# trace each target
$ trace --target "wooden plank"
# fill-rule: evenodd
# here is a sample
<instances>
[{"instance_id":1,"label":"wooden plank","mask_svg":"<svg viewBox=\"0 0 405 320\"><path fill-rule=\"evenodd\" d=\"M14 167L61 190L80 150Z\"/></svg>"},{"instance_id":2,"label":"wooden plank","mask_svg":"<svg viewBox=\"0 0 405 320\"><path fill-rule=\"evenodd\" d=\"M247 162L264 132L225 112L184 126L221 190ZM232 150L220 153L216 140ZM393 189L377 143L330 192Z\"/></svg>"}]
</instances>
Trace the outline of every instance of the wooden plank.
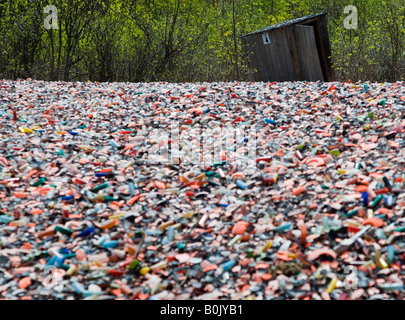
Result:
<instances>
[{"instance_id":1,"label":"wooden plank","mask_svg":"<svg viewBox=\"0 0 405 320\"><path fill-rule=\"evenodd\" d=\"M326 16L321 16L317 21L316 35L317 35L321 38L317 41L322 43L317 45L321 47L321 53L324 57L322 58L325 70L324 71L326 81L335 81L335 76L334 71L332 66L331 49L329 37L328 33L327 22Z\"/></svg>"},{"instance_id":2,"label":"wooden plank","mask_svg":"<svg viewBox=\"0 0 405 320\"><path fill-rule=\"evenodd\" d=\"M295 33L295 26L291 26L285 31L287 32L287 36L289 48L294 75L294 80L299 81L303 80L301 64L300 63L298 50L298 46Z\"/></svg>"},{"instance_id":3,"label":"wooden plank","mask_svg":"<svg viewBox=\"0 0 405 320\"><path fill-rule=\"evenodd\" d=\"M280 30L280 34L282 37L282 46L279 47L279 53L282 63L282 67L283 75L281 79L283 81L291 81L295 80L293 63L292 62L292 58L291 56L289 47L287 30L285 28L284 30Z\"/></svg>"},{"instance_id":4,"label":"wooden plank","mask_svg":"<svg viewBox=\"0 0 405 320\"><path fill-rule=\"evenodd\" d=\"M275 30L275 31L271 33L273 34L274 38L271 55L272 55L276 58L274 59L273 60L273 68L275 71L274 75L275 81L283 81L285 78L286 69L285 62L285 57L282 55L284 39L283 40L283 35L280 30Z\"/></svg>"},{"instance_id":5,"label":"wooden plank","mask_svg":"<svg viewBox=\"0 0 405 320\"><path fill-rule=\"evenodd\" d=\"M296 25L295 30L298 46L300 60L302 71L303 79L310 81L315 81L319 80L324 81L323 73L320 61L313 27L304 25Z\"/></svg>"},{"instance_id":6,"label":"wooden plank","mask_svg":"<svg viewBox=\"0 0 405 320\"><path fill-rule=\"evenodd\" d=\"M257 64L257 77L258 81L264 81L265 75L263 59L264 60L263 54L262 56L261 52L261 35L259 38L259 35L255 35L254 37L255 45L255 52Z\"/></svg>"},{"instance_id":7,"label":"wooden plank","mask_svg":"<svg viewBox=\"0 0 405 320\"><path fill-rule=\"evenodd\" d=\"M271 43L263 46L265 55L265 66L268 71L268 75L265 81L283 81L294 80L294 73L288 43L287 32L283 29L278 29L270 32L269 31L269 35Z\"/></svg>"},{"instance_id":8,"label":"wooden plank","mask_svg":"<svg viewBox=\"0 0 405 320\"><path fill-rule=\"evenodd\" d=\"M266 62L266 68L268 71L268 75L265 81L280 81L280 74L283 72L280 69L280 64L281 62L279 58L278 49L280 47L281 43L278 30L276 30L269 33L271 44L264 46L264 51Z\"/></svg>"}]
</instances>

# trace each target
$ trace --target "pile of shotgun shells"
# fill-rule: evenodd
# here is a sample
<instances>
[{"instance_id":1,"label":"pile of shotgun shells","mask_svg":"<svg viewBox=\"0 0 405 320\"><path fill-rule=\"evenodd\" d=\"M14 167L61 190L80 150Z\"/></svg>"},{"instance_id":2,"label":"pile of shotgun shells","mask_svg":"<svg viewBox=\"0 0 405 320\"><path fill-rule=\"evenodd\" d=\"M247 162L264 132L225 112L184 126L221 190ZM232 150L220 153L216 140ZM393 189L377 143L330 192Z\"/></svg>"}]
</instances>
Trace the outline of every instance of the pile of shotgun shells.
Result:
<instances>
[{"instance_id":1,"label":"pile of shotgun shells","mask_svg":"<svg viewBox=\"0 0 405 320\"><path fill-rule=\"evenodd\" d=\"M405 83L378 83L324 82L142 83L47 82L28 79L16 81L0 80L0 298L7 300L175 300L358 300L404 300L405 258Z\"/></svg>"}]
</instances>

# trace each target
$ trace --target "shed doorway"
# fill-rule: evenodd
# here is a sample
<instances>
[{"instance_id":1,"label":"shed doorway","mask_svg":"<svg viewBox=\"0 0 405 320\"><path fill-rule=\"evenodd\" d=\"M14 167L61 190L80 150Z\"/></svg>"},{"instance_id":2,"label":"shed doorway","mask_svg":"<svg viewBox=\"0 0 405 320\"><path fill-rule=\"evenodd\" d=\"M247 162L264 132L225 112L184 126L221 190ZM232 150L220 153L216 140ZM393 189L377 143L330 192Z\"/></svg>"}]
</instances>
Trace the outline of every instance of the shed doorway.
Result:
<instances>
[{"instance_id":1,"label":"shed doorway","mask_svg":"<svg viewBox=\"0 0 405 320\"><path fill-rule=\"evenodd\" d=\"M301 67L303 80L311 81L315 81L319 80L324 81L324 78L317 48L314 30L314 26L302 25L295 25L295 32L298 52L300 64Z\"/></svg>"}]
</instances>

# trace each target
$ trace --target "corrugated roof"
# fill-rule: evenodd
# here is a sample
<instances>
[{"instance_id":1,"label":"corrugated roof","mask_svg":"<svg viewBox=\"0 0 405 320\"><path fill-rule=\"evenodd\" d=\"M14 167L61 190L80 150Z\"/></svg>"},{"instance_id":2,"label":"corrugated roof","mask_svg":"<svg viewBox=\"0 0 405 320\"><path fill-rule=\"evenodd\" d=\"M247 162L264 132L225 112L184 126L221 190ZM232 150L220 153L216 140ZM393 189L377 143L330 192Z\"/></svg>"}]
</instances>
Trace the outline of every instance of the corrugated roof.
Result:
<instances>
[{"instance_id":1,"label":"corrugated roof","mask_svg":"<svg viewBox=\"0 0 405 320\"><path fill-rule=\"evenodd\" d=\"M278 23L256 31L243 35L242 38L247 36L261 33L285 27L291 25L303 22L306 20L308 20L322 15L326 15L328 13L326 12L310 15L304 17L293 19Z\"/></svg>"}]
</instances>

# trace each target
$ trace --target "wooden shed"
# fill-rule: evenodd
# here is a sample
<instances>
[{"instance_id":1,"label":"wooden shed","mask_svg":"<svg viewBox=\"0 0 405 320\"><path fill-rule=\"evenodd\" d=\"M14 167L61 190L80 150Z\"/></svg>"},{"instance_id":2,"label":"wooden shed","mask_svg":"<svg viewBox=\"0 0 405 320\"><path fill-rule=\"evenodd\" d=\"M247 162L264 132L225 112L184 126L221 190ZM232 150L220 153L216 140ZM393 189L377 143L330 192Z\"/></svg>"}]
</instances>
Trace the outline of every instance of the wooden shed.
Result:
<instances>
[{"instance_id":1,"label":"wooden shed","mask_svg":"<svg viewBox=\"0 0 405 320\"><path fill-rule=\"evenodd\" d=\"M267 27L263 29L242 36L244 52L247 60L249 81L335 81L331 60L331 51L327 27L326 12L287 21Z\"/></svg>"}]
</instances>

